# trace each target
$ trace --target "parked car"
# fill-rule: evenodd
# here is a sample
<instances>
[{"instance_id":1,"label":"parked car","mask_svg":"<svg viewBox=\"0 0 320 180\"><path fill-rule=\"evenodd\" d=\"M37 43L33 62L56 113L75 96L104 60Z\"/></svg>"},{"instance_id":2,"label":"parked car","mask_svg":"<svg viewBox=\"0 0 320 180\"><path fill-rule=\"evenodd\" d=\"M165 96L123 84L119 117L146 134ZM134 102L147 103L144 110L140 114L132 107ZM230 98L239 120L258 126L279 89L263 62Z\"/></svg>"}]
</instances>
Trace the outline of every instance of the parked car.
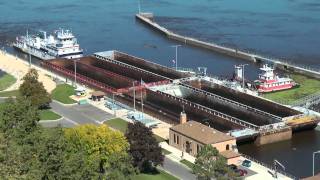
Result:
<instances>
[{"instance_id":1,"label":"parked car","mask_svg":"<svg viewBox=\"0 0 320 180\"><path fill-rule=\"evenodd\" d=\"M238 168L235 164L231 164L227 166L229 167L229 168L234 171L238 169Z\"/></svg>"},{"instance_id":2,"label":"parked car","mask_svg":"<svg viewBox=\"0 0 320 180\"><path fill-rule=\"evenodd\" d=\"M240 175L240 176L244 176L248 174L248 172L246 170L242 169L238 169L234 171Z\"/></svg>"},{"instance_id":3,"label":"parked car","mask_svg":"<svg viewBox=\"0 0 320 180\"><path fill-rule=\"evenodd\" d=\"M242 162L242 166L249 167L251 167L251 161L247 160L245 160Z\"/></svg>"}]
</instances>

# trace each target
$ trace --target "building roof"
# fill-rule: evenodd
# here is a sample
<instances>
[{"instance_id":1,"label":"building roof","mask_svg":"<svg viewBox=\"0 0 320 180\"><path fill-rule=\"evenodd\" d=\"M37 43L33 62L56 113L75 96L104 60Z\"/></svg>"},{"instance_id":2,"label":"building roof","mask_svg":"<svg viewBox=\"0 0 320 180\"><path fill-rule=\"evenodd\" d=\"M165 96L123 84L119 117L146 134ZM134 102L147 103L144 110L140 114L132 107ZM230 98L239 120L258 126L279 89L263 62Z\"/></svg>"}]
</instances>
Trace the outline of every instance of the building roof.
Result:
<instances>
[{"instance_id":1,"label":"building roof","mask_svg":"<svg viewBox=\"0 0 320 180\"><path fill-rule=\"evenodd\" d=\"M100 96L104 96L106 94L104 92L100 91L94 91L96 92L92 92L92 96L98 96L96 97Z\"/></svg>"},{"instance_id":2,"label":"building roof","mask_svg":"<svg viewBox=\"0 0 320 180\"><path fill-rule=\"evenodd\" d=\"M234 151L230 150L226 151L224 151L220 152L221 155L227 159L233 158L241 156L240 154Z\"/></svg>"},{"instance_id":3,"label":"building roof","mask_svg":"<svg viewBox=\"0 0 320 180\"><path fill-rule=\"evenodd\" d=\"M188 121L188 122L171 127L170 129L174 131L197 141L203 144L213 144L226 141L235 139L235 138L226 134L209 127L198 122L194 121Z\"/></svg>"}]
</instances>

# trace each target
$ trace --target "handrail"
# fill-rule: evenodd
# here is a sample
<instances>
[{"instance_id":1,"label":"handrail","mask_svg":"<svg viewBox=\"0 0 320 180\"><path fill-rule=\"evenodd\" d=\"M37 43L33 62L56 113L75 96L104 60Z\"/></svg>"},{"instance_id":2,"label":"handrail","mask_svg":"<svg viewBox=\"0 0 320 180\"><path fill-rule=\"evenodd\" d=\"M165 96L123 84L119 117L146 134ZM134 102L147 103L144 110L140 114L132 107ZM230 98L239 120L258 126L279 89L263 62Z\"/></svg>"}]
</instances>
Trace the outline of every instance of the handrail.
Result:
<instances>
[{"instance_id":1,"label":"handrail","mask_svg":"<svg viewBox=\"0 0 320 180\"><path fill-rule=\"evenodd\" d=\"M239 154L245 158L254 162L269 169L273 170L275 169L271 166L256 159L248 155L246 155L242 153L238 152ZM283 175L292 179L297 180L298 178L291 174L286 172L279 169L277 169L277 172Z\"/></svg>"}]
</instances>

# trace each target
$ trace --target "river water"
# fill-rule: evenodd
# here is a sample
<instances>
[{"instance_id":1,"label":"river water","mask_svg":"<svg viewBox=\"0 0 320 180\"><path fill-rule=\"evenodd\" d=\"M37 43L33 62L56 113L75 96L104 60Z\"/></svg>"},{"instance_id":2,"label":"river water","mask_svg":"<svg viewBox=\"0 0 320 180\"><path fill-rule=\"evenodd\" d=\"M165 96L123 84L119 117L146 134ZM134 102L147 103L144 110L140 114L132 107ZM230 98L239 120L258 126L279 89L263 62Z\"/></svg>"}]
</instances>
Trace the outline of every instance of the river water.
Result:
<instances>
[{"instance_id":1,"label":"river water","mask_svg":"<svg viewBox=\"0 0 320 180\"><path fill-rule=\"evenodd\" d=\"M320 3L316 0L261 0L257 1L247 0L174 0L141 0L141 7L143 11L151 11L155 13L157 21L169 29L179 33L204 40L280 58L288 59L296 63L308 66L319 67L320 48ZM172 61L175 56L175 49L170 47L178 42L169 40L135 20L134 15L138 9L138 1L130 0L41 0L14 0L8 1L0 0L0 46L6 46L13 41L17 35L25 34L27 29L31 32L41 30L52 31L60 27L72 29L87 54L95 52L115 49L168 66L173 66ZM241 152L251 155L270 164L274 157L284 164L289 172L297 176L311 175L311 163L312 151L319 149L320 131L309 131L295 134L292 141L263 146L258 148L252 145L244 145L239 147ZM247 63L234 58L226 57L204 50L183 45L179 50L178 64L183 67L194 68L205 65L210 73L223 76L232 76L234 64ZM257 65L246 66L246 77L254 80L257 76ZM8 46L7 50L13 52Z\"/></svg>"}]
</instances>

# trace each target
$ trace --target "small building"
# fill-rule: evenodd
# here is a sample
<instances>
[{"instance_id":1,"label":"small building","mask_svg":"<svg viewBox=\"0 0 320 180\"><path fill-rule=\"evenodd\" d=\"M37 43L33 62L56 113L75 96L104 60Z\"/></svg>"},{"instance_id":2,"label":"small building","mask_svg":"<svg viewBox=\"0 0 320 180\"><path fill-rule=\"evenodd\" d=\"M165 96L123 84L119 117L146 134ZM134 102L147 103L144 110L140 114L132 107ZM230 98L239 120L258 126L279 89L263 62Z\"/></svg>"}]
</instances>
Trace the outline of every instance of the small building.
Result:
<instances>
[{"instance_id":1,"label":"small building","mask_svg":"<svg viewBox=\"0 0 320 180\"><path fill-rule=\"evenodd\" d=\"M99 101L104 98L105 94L104 92L100 91L94 91L96 92L92 92L91 96L92 94L91 98L93 101L97 101L95 100Z\"/></svg>"},{"instance_id":2,"label":"small building","mask_svg":"<svg viewBox=\"0 0 320 180\"><path fill-rule=\"evenodd\" d=\"M222 156L224 156L227 160L228 164L236 164L239 162L240 156L236 151L236 138L228 135L195 121L189 121L175 126L170 128L169 133L169 145L170 145L176 148L193 156L196 156L203 146L209 144L216 148Z\"/></svg>"}]
</instances>

